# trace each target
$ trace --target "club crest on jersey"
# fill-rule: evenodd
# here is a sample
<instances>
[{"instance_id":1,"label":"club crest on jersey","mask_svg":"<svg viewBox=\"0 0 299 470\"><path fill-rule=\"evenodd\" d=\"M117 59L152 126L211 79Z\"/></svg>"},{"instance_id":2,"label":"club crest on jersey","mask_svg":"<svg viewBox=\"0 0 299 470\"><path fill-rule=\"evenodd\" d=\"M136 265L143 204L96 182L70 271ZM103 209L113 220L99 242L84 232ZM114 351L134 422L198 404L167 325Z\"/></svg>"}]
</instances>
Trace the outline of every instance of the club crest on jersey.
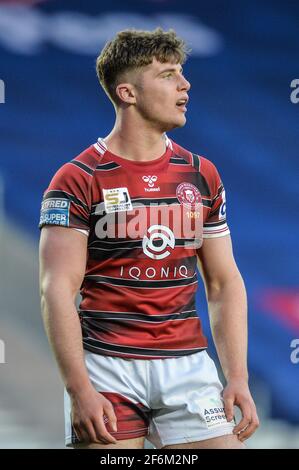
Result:
<instances>
[{"instance_id":1,"label":"club crest on jersey","mask_svg":"<svg viewBox=\"0 0 299 470\"><path fill-rule=\"evenodd\" d=\"M192 209L197 205L202 203L202 200L200 192L196 186L190 183L185 182L178 185L176 192L177 199L178 199L180 203Z\"/></svg>"},{"instance_id":2,"label":"club crest on jersey","mask_svg":"<svg viewBox=\"0 0 299 470\"><path fill-rule=\"evenodd\" d=\"M112 213L117 212L128 211L133 210L131 200L129 195L128 188L119 188L103 189L103 193L104 203L106 213Z\"/></svg>"},{"instance_id":3,"label":"club crest on jersey","mask_svg":"<svg viewBox=\"0 0 299 470\"><path fill-rule=\"evenodd\" d=\"M158 191L160 191L160 187L155 187L155 184L158 178L156 175L145 175L141 177L143 178L142 179L146 184L147 182L148 187L146 187L143 189L147 192Z\"/></svg>"}]
</instances>

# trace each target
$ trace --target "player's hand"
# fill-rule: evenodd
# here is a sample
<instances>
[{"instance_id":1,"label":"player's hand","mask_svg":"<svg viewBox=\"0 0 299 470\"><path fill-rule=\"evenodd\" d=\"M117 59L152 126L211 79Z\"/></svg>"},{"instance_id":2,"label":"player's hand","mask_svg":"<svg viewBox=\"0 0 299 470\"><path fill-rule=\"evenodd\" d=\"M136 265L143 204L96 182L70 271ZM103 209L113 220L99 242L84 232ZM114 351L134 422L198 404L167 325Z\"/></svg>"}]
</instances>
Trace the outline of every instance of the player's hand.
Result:
<instances>
[{"instance_id":1,"label":"player's hand","mask_svg":"<svg viewBox=\"0 0 299 470\"><path fill-rule=\"evenodd\" d=\"M234 414L234 404L240 408L242 415L242 419L235 427L233 431L238 437L241 442L247 439L255 432L259 425L259 421L255 405L250 392L247 381L242 379L231 379L228 383L223 392L224 405L226 416L228 421L232 421Z\"/></svg>"},{"instance_id":2,"label":"player's hand","mask_svg":"<svg viewBox=\"0 0 299 470\"><path fill-rule=\"evenodd\" d=\"M117 422L112 403L92 387L91 387L78 394L71 394L72 410L72 423L77 436L81 442L106 444L117 443L117 441L107 430L105 424L108 420L110 425L115 432L117 431Z\"/></svg>"}]
</instances>

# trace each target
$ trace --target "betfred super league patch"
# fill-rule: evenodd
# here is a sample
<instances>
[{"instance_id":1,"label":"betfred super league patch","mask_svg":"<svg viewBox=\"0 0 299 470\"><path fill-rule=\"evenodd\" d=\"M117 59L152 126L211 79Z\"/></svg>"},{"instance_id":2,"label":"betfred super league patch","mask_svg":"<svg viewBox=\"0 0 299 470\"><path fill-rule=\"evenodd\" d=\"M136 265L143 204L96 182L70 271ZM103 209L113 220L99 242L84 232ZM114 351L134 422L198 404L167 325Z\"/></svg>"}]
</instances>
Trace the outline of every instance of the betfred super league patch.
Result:
<instances>
[{"instance_id":1,"label":"betfred super league patch","mask_svg":"<svg viewBox=\"0 0 299 470\"><path fill-rule=\"evenodd\" d=\"M69 226L69 219L70 201L66 199L58 198L49 198L42 202L39 225L48 224L54 225Z\"/></svg>"}]
</instances>

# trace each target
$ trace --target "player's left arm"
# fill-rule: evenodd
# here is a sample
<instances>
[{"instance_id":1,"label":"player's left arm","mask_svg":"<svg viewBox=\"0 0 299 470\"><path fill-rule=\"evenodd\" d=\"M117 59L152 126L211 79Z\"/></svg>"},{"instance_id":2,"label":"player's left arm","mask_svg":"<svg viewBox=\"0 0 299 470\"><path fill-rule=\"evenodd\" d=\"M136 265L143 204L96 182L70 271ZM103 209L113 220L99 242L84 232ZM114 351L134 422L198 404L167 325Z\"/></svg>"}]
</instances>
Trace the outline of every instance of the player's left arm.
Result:
<instances>
[{"instance_id":1,"label":"player's left arm","mask_svg":"<svg viewBox=\"0 0 299 470\"><path fill-rule=\"evenodd\" d=\"M231 238L229 234L221 237L205 238L202 247L197 251L198 257L198 267L204 283L208 305L211 330L218 355L227 384L223 392L225 410L228 421L233 420L233 406L237 405L242 413L242 419L234 429L234 433L238 434L239 439L243 441L252 435L259 425L256 408L248 386L247 353L247 297L244 282L234 259Z\"/></svg>"}]
</instances>

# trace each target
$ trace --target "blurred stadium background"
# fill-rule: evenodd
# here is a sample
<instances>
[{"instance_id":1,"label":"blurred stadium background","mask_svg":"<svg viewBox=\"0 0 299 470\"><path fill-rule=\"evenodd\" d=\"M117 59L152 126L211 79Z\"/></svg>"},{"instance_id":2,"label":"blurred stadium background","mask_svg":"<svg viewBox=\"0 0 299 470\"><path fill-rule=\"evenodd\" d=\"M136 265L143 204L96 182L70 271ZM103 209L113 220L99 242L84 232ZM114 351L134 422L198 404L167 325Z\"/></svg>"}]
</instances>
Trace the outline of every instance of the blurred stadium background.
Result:
<instances>
[{"instance_id":1,"label":"blurred stadium background","mask_svg":"<svg viewBox=\"0 0 299 470\"><path fill-rule=\"evenodd\" d=\"M0 448L64 448L62 384L42 327L38 287L38 221L42 194L54 172L100 136L106 136L114 122L113 109L98 85L94 69L95 57L104 44L116 31L129 27L152 29L159 25L167 29L172 27L187 40L194 52L185 67L185 74L192 84L186 127L171 134L179 143L212 160L218 167L226 188L228 204L228 219L233 239L235 256L247 286L249 306L249 357L250 385L261 417L261 427L248 442L249 448L299 448L299 364L291 361L291 340L299 338L298 245L299 104L291 103L291 81L299 76L298 64L299 52L298 33L299 3L294 1L262 0L218 0L187 2L171 0L84 1L0 1L0 79L5 83L5 103L0 104L0 231L1 313L0 336L5 354L0 369ZM198 294L198 310L210 339L210 354L215 354L208 325L207 309L201 285Z\"/></svg>"}]
</instances>

